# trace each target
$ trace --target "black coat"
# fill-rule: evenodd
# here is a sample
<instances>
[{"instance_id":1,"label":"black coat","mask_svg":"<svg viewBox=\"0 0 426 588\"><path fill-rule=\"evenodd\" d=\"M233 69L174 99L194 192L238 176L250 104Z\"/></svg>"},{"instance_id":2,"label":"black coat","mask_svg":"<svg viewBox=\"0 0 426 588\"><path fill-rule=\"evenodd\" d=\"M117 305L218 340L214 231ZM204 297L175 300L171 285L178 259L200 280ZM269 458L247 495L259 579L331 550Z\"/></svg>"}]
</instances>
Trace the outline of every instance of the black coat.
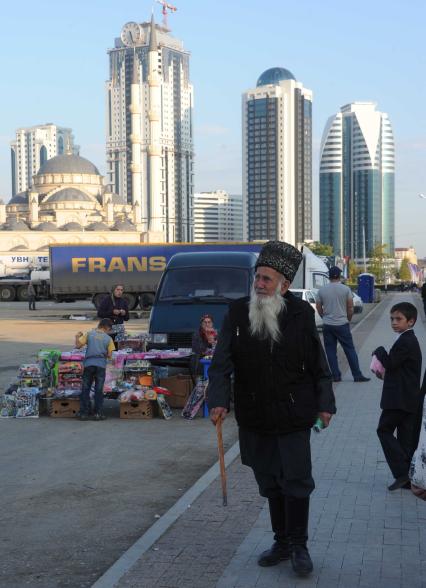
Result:
<instances>
[{"instance_id":1,"label":"black coat","mask_svg":"<svg viewBox=\"0 0 426 588\"><path fill-rule=\"evenodd\" d=\"M414 331L410 329L401 334L388 353L383 347L377 348L374 353L385 368L385 373L380 407L383 409L400 410L411 413L417 412L421 403L423 396L420 390L420 386L422 355L418 341Z\"/></svg>"},{"instance_id":2,"label":"black coat","mask_svg":"<svg viewBox=\"0 0 426 588\"><path fill-rule=\"evenodd\" d=\"M220 334L209 372L208 402L209 408L229 406L230 390L230 374L234 372L235 415L239 426L246 430L261 433L283 434L310 428L316 420L318 412L336 413L329 368L315 326L314 312L310 305L287 292L287 309L279 316L282 340L271 345L271 340L260 340L249 333L248 298L231 303Z\"/></svg>"},{"instance_id":3,"label":"black coat","mask_svg":"<svg viewBox=\"0 0 426 588\"><path fill-rule=\"evenodd\" d=\"M117 298L112 295L109 295L103 298L98 308L98 318L109 318L115 324L123 324L123 322L129 320L129 311L127 301L121 297ZM125 310L126 315L114 315L113 312L114 309Z\"/></svg>"}]
</instances>

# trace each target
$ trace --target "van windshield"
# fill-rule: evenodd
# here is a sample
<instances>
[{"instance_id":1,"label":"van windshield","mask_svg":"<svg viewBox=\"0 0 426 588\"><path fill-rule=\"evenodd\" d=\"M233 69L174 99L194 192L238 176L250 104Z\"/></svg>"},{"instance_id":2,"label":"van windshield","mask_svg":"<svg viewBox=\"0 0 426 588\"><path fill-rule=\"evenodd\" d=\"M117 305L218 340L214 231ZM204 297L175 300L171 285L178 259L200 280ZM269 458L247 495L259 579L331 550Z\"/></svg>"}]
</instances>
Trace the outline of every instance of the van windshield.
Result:
<instances>
[{"instance_id":1,"label":"van windshield","mask_svg":"<svg viewBox=\"0 0 426 588\"><path fill-rule=\"evenodd\" d=\"M214 298L229 299L236 299L249 295L249 271L236 268L210 267L200 267L198 268L180 268L168 270L164 277L159 295L159 300L182 299Z\"/></svg>"}]
</instances>

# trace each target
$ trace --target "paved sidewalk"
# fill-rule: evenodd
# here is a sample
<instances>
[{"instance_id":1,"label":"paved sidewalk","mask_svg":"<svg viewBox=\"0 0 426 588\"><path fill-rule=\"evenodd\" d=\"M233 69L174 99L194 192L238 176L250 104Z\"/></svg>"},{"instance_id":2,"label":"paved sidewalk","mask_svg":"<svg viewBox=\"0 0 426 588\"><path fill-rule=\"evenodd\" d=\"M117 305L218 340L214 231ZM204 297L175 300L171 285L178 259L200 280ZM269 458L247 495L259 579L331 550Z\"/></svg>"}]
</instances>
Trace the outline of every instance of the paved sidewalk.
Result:
<instances>
[{"instance_id":1,"label":"paved sidewalk","mask_svg":"<svg viewBox=\"0 0 426 588\"><path fill-rule=\"evenodd\" d=\"M219 481L215 480L186 511L115 585L121 588L214 588L257 588L309 586L326 587L417 588L426 586L426 505L405 489L390 493L386 487L392 480L375 432L378 420L381 382L375 378L365 384L354 384L350 374L346 373L342 382L335 387L338 411L330 429L312 437L314 472L317 487L312 496L310 526L310 549L316 570L308 579L297 579L287 562L273 568L260 568L256 562L259 552L269 547L273 539L264 499L260 498L250 470L241 466L238 457L228 469L229 507L222 507ZM389 326L389 307L399 300L411 300L421 309L421 300L411 294L398 294L385 299L354 333L361 365L367 375L372 350L380 344L389 348L396 338ZM422 349L426 350L426 331L421 313L416 328Z\"/></svg>"}]
</instances>

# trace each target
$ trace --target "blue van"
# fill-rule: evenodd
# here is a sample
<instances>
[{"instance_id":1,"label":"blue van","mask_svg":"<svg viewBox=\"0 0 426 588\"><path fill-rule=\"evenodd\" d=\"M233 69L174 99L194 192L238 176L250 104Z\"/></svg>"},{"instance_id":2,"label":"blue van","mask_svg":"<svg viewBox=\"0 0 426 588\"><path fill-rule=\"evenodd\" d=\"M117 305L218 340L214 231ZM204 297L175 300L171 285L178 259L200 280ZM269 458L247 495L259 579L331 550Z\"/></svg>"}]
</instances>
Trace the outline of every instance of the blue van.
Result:
<instances>
[{"instance_id":1,"label":"blue van","mask_svg":"<svg viewBox=\"0 0 426 588\"><path fill-rule=\"evenodd\" d=\"M193 333L198 330L201 316L209 313L213 318L215 328L220 329L229 301L250 295L256 261L258 256L258 252L214 251L205 252L177 253L171 258L161 279L150 315L149 328L151 348L164 349L191 348Z\"/></svg>"}]
</instances>

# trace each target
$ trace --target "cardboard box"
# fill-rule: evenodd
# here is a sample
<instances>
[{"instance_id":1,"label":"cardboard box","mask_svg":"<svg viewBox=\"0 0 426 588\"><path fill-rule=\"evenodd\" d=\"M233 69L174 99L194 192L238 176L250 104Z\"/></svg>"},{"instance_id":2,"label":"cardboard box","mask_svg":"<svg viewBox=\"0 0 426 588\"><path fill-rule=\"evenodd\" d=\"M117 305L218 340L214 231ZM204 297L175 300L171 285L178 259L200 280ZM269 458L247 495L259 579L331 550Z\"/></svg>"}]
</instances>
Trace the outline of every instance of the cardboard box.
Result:
<instances>
[{"instance_id":1,"label":"cardboard box","mask_svg":"<svg viewBox=\"0 0 426 588\"><path fill-rule=\"evenodd\" d=\"M79 399L75 398L65 399L52 399L51 403L51 407L50 416L57 418L71 418L76 416L80 409L80 403Z\"/></svg>"},{"instance_id":2,"label":"cardboard box","mask_svg":"<svg viewBox=\"0 0 426 588\"><path fill-rule=\"evenodd\" d=\"M154 417L154 409L156 402L147 400L138 400L140 401L122 402L120 404L120 418L125 419L150 419Z\"/></svg>"},{"instance_id":3,"label":"cardboard box","mask_svg":"<svg viewBox=\"0 0 426 588\"><path fill-rule=\"evenodd\" d=\"M166 388L172 395L165 398L170 407L175 408L182 408L184 407L193 388L192 378L188 375L180 374L160 379L160 386Z\"/></svg>"}]
</instances>

